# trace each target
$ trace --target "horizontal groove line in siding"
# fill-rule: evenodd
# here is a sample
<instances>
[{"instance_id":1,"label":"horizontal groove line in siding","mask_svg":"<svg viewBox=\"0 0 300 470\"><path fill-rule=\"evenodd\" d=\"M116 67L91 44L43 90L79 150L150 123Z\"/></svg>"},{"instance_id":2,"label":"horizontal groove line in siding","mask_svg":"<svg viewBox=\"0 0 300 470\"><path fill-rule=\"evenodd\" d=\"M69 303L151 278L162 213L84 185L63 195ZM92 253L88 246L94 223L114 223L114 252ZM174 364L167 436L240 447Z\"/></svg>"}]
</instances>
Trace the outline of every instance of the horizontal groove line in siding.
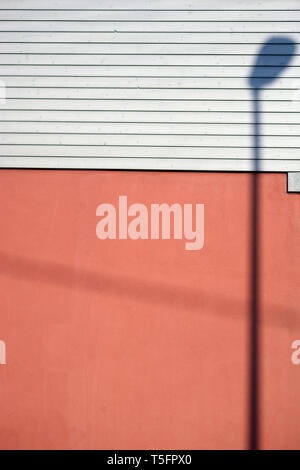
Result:
<instances>
[{"instance_id":1,"label":"horizontal groove line in siding","mask_svg":"<svg viewBox=\"0 0 300 470\"><path fill-rule=\"evenodd\" d=\"M299 102L300 100L290 100L286 99L276 100L270 99L266 100L260 99L207 99L191 99L185 98L179 99L169 98L68 98L54 97L50 98L44 97L6 97L6 100L33 100L54 101L52 100L61 101L167 101L201 102L206 102L210 101L215 102L227 102L225 101L234 102L256 102L254 101L263 102Z\"/></svg>"},{"instance_id":2,"label":"horizontal groove line in siding","mask_svg":"<svg viewBox=\"0 0 300 470\"><path fill-rule=\"evenodd\" d=\"M251 100L243 99L170 99L162 98L164 99L156 98L155 99L149 98L146 99L142 98L46 98L42 97L38 98L24 97L19 97L17 98L6 98L6 100L27 101L25 100L34 101L93 101L91 102L98 101L131 101L129 102L135 101L144 102L142 101L153 102L210 102L214 103L223 102L237 102L250 103L254 102L269 103L296 103L300 102L300 100L290 100L286 99L278 100L270 99L266 100L258 99ZM2 108L0 103L0 109L7 111L9 109ZM127 110L123 108L122 112L127 112ZM156 110L156 112L161 112L160 110ZM218 112L224 112L222 109ZM33 107L32 111L36 109ZM83 111L85 110L78 109L78 110Z\"/></svg>"},{"instance_id":3,"label":"horizontal groove line in siding","mask_svg":"<svg viewBox=\"0 0 300 470\"><path fill-rule=\"evenodd\" d=\"M6 89L28 89L26 88L33 89L67 89L65 90L72 89L108 89L106 90L114 89L145 90L151 89L156 90L202 90L251 90L254 88L246 87L241 88L217 87L170 87L172 86L166 87L141 87L143 86L121 87L117 86L113 87L109 87L105 86L106 87L76 86L16 86L9 86L5 86ZM298 90L298 88L275 88L273 89L260 87L259 90L266 90L283 91Z\"/></svg>"},{"instance_id":4,"label":"horizontal groove line in siding","mask_svg":"<svg viewBox=\"0 0 300 470\"><path fill-rule=\"evenodd\" d=\"M224 12L231 11L235 12L238 11L246 12L249 11L259 11L257 12L265 11L269 12L278 11L300 11L300 9L287 9L289 8L281 9L222 9L140 9L136 8L132 9L112 9L114 8L108 9L69 9L71 8L56 9L46 8L48 9L28 8L16 8L12 9L4 8L0 8L0 11L39 11L43 12L52 11L77 11L81 12L88 11L122 11L131 12L140 11L151 12L162 11L166 12L170 11L171 12L175 11L186 12L191 12L195 11L199 12L206 11L212 12L226 11Z\"/></svg>"},{"instance_id":5,"label":"horizontal groove line in siding","mask_svg":"<svg viewBox=\"0 0 300 470\"><path fill-rule=\"evenodd\" d=\"M189 65L181 64L166 64L168 65L160 64L104 64L50 64L52 63L46 64L43 63L39 64L34 64L29 63L23 64L11 64L1 63L0 67L11 67L9 66L25 67L29 66L36 67L95 67L151 67L155 68L162 67L194 67L219 68L249 68L249 65L239 65L229 64L225 65L213 64L208 65L194 64L187 64ZM282 66L266 65L256 65L257 68L261 68L263 69L267 68L282 69ZM299 68L300 65L293 65L293 68Z\"/></svg>"},{"instance_id":6,"label":"horizontal groove line in siding","mask_svg":"<svg viewBox=\"0 0 300 470\"><path fill-rule=\"evenodd\" d=\"M39 124L47 123L55 123L78 124L82 123L87 124L145 124L166 124L170 125L175 124L186 124L188 125L193 124L201 126L206 124L213 125L234 125L241 124L241 122L201 122L193 121L189 122L183 121L174 121L166 123L165 121L82 121L48 120L21 120L18 119L14 120L0 120L0 122L7 123L7 122L20 123L41 123ZM277 122L273 123L263 123L269 126L272 125L290 125L286 123ZM253 122L243 122L242 125L253 125ZM299 123L292 123L291 126L296 126L300 125L300 121Z\"/></svg>"},{"instance_id":7,"label":"horizontal groove line in siding","mask_svg":"<svg viewBox=\"0 0 300 470\"><path fill-rule=\"evenodd\" d=\"M176 132L176 134L164 133L147 133L143 132L139 133L125 133L120 132L116 133L106 132L105 133L101 132L97 133L93 132L89 133L77 132L34 132L2 131L0 135L4 134L15 135L61 135L96 136L100 135L111 136L163 136L185 136L202 137L206 136L225 137L252 137L257 136L262 134L219 134L207 133L203 134L199 133L180 133ZM263 134L264 137L286 137L291 138L300 137L300 134L295 134L291 135L285 134ZM16 145L14 144L5 144L8 145ZM26 145L32 145L31 143ZM40 145L39 143L34 145ZM16 144L19 145L24 145L22 144ZM110 144L107 145L109 148Z\"/></svg>"},{"instance_id":8,"label":"horizontal groove line in siding","mask_svg":"<svg viewBox=\"0 0 300 470\"><path fill-rule=\"evenodd\" d=\"M242 145L234 146L217 146L207 145L203 146L193 145L150 145L128 144L103 144L105 145L97 144L57 144L25 143L16 143L12 144L4 143L0 143L0 146L8 146L12 147L17 146L24 146L60 147L103 147L107 148L114 147L121 147L144 148L206 148L216 148L229 149L233 148L246 149L244 148L251 149L255 148L266 149L278 149L283 150L296 149L300 148L299 146L294 147L262 146L257 147L255 146L240 146Z\"/></svg>"},{"instance_id":9,"label":"horizontal groove line in siding","mask_svg":"<svg viewBox=\"0 0 300 470\"><path fill-rule=\"evenodd\" d=\"M227 160L238 161L243 160L251 162L256 160L263 161L274 161L274 159L268 158L262 158L258 159L254 158L234 157L227 157L223 159L219 157L206 157L208 158L200 157L187 157L183 156L179 157L176 156L172 157L164 156L158 157L140 156L138 157L132 157L135 159L156 159L179 160L181 159L186 160L218 160L222 162ZM51 156L45 155L36 155L33 157L30 155L26 156L22 155L0 155L0 162L2 158L25 158L29 157L34 158L76 158L83 159L87 158L100 159L114 159L118 158L123 159L131 159L127 156L92 156L88 155L84 156L72 156L70 157L62 155L55 155ZM285 158L283 159L276 159L276 162L281 162L290 161L295 162L300 161L300 159L293 159Z\"/></svg>"},{"instance_id":10,"label":"horizontal groove line in siding","mask_svg":"<svg viewBox=\"0 0 300 470\"><path fill-rule=\"evenodd\" d=\"M132 59L130 55L124 54L125 58L124 62L111 61L109 57L105 57L105 62L101 62L91 63L91 61L95 62L95 59L91 59L84 63L74 62L74 55L68 55L68 57L72 57L73 62L67 62L67 58L61 58L57 55L59 61L48 63L41 61L31 62L27 62L28 57L19 61L9 63L0 62L0 67L59 67L66 67L106 68L117 67L124 68L129 67L142 68L146 67L153 68L190 68L238 68L248 68L252 66L252 61L235 60L235 58L245 57L241 54L231 55L229 60L222 60L223 56L219 54L212 55L208 61L204 59L190 63L189 64L188 57L186 62L182 63L176 63L176 58L174 61L168 53L164 62L160 59L155 59L161 55L159 54L153 57L153 63L141 63L139 62L145 58L141 57ZM257 65L256 67L263 70L272 68L277 69L282 69L282 65L278 65L278 61L274 55L268 57L273 59L264 65ZM221 63L213 63L212 58L221 59ZM248 55L254 60L256 59L256 55ZM299 68L300 65L294 65L293 63L292 68ZM131 59L130 63L126 63L127 57ZM56 57L56 54L46 54L50 56ZM8 53L3 53L4 56L11 55ZM119 54L115 54L114 61L116 59ZM3 60L7 60L7 58L0 57ZM119 57L118 60L122 60L123 57ZM32 54L21 54L27 56ZM194 61L194 55L191 55ZM63 56L67 56L66 54L62 54ZM80 57L80 60L85 58ZM180 58L180 61L185 60ZM287 57L283 55L280 57ZM169 62L175 62L175 63L167 63Z\"/></svg>"},{"instance_id":11,"label":"horizontal groove line in siding","mask_svg":"<svg viewBox=\"0 0 300 470\"><path fill-rule=\"evenodd\" d=\"M117 75L119 76L113 75L81 75L83 74L77 75L43 75L21 74L0 74L0 76L5 77L37 77L60 78L58 77L69 78L157 78L162 79L160 78L191 79L189 78L195 79L199 78L200 79L204 79L202 78L209 79L211 78L216 79L236 79L242 77L236 76L192 76L185 76L173 75L169 76L161 75ZM289 76L291 77L281 77L281 79L295 79L299 80L299 77ZM256 78L266 78L266 76L256 76ZM278 77L268 76L268 78L276 78Z\"/></svg>"},{"instance_id":12,"label":"horizontal groove line in siding","mask_svg":"<svg viewBox=\"0 0 300 470\"><path fill-rule=\"evenodd\" d=\"M67 34L71 33L82 34L93 34L97 33L106 34L113 34L111 33L120 34L126 33L133 34L159 34L163 33L172 34L176 33L183 34L187 33L188 34L227 34L225 33L232 34L275 34L274 31L182 31L178 30L174 31L164 31L166 30L158 31L160 30L147 31L121 30L116 31L113 29L109 31L105 30L106 31L87 30L86 31L80 30L70 30L66 31L60 30L0 30L0 33L54 33ZM275 33L278 34L291 34L291 31L282 31ZM300 31L292 31L293 34L298 34Z\"/></svg>"},{"instance_id":13,"label":"horizontal groove line in siding","mask_svg":"<svg viewBox=\"0 0 300 470\"><path fill-rule=\"evenodd\" d=\"M115 23L149 23L147 22L156 23L190 23L188 22L197 23L289 23L291 22L296 23L300 22L300 20L185 20L170 20L166 19L158 20L154 19L144 20L126 19L128 20L120 19L91 20L89 19L0 19L0 22L50 22L56 22L91 23L102 23L106 22Z\"/></svg>"},{"instance_id":14,"label":"horizontal groove line in siding","mask_svg":"<svg viewBox=\"0 0 300 470\"><path fill-rule=\"evenodd\" d=\"M47 55L54 56L58 55L73 56L81 55L86 56L109 56L113 55L113 56L117 55L124 56L128 55L129 56L150 56L148 55L155 56L230 56L234 57L239 56L249 56L256 57L256 53L250 54L246 54L238 53L234 54L224 53L215 53L211 54L207 53L207 54L202 53L198 54L194 53L118 53L120 52L112 53L81 53L83 52L77 53L62 53L52 52L44 53L36 52L38 53L26 52L18 52L14 53L10 52L0 52L0 55L43 55L41 56ZM276 54L276 57L284 57L288 54L279 54L273 53L275 54L260 54L260 56L272 57ZM300 56L300 54L294 54L294 56ZM21 63L17 65L22 65Z\"/></svg>"},{"instance_id":15,"label":"horizontal groove line in siding","mask_svg":"<svg viewBox=\"0 0 300 470\"><path fill-rule=\"evenodd\" d=\"M35 111L58 112L67 112L65 111L78 112L121 112L125 113L132 112L140 112L145 113L149 112L154 113L241 113L254 114L256 111L236 111L231 110L227 111L227 110L223 111L207 110L200 111L196 110L147 110L141 109L143 110L137 109L133 110L115 109L106 110L98 109L97 110L93 109L80 109L76 110L72 109L44 109L36 108L32 109L22 108L10 108L2 110L6 112L9 111L24 111L31 112ZM295 114L299 116L299 112L273 111L268 111L263 114Z\"/></svg>"},{"instance_id":16,"label":"horizontal groove line in siding","mask_svg":"<svg viewBox=\"0 0 300 470\"><path fill-rule=\"evenodd\" d=\"M138 44L157 44L164 45L168 44L187 45L206 45L204 44L212 45L210 44L217 45L229 44L242 45L261 45L261 42L256 43L250 42L243 43L237 42L222 42L220 43L216 42L210 43L212 42L163 42L159 41L153 42L154 41L149 42L145 42L137 41L139 42L130 41L132 42L114 41L73 41L70 43L62 41L0 41L0 44L60 44L114 44L112 45L119 44L125 44L129 45ZM273 45L282 45L282 43L275 43L274 41ZM295 42L295 44L300 44L300 42Z\"/></svg>"}]
</instances>

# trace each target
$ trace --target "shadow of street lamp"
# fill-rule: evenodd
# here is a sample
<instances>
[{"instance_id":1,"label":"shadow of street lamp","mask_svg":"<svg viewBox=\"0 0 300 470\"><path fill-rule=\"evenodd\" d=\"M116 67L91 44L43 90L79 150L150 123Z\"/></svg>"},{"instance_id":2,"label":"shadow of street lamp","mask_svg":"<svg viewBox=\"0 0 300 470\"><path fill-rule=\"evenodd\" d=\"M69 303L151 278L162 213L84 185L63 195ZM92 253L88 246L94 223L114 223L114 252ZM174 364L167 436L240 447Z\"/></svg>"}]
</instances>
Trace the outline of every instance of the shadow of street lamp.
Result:
<instances>
[{"instance_id":1,"label":"shadow of street lamp","mask_svg":"<svg viewBox=\"0 0 300 470\"><path fill-rule=\"evenodd\" d=\"M259 259L260 255L259 248L259 228L260 224L259 203L259 171L261 170L260 119L260 102L261 90L276 80L281 73L289 64L295 52L295 41L285 37L275 36L264 43L256 57L256 61L248 78L251 89L252 87L253 113L253 146L252 191L251 198L252 200L250 220L251 233L250 260L250 293L251 297L250 314L250 326L249 391L249 449L254 450L259 448L259 337Z\"/></svg>"}]
</instances>

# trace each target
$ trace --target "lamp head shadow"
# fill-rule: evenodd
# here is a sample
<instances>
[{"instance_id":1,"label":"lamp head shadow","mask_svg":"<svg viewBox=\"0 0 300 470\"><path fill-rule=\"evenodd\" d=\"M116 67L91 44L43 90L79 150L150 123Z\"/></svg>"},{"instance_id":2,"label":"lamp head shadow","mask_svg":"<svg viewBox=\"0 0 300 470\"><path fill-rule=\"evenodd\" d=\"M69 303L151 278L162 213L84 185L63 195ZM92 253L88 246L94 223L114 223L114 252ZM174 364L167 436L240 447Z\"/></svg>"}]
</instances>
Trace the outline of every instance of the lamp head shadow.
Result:
<instances>
[{"instance_id":1,"label":"lamp head shadow","mask_svg":"<svg viewBox=\"0 0 300 470\"><path fill-rule=\"evenodd\" d=\"M296 45L294 41L286 37L274 36L263 44L256 58L256 61L248 78L251 88L258 90L274 81L288 65L295 53Z\"/></svg>"}]
</instances>

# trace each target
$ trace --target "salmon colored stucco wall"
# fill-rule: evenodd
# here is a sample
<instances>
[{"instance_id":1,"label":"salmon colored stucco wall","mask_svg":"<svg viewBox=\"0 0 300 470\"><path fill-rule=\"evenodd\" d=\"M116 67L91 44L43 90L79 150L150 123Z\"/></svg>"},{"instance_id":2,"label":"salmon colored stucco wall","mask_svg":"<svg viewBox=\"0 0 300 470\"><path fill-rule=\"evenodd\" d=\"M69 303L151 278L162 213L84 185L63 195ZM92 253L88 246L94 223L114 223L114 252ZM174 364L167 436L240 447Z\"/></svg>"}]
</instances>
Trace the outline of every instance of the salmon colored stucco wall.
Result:
<instances>
[{"instance_id":1,"label":"salmon colored stucco wall","mask_svg":"<svg viewBox=\"0 0 300 470\"><path fill-rule=\"evenodd\" d=\"M86 171L0 170L0 339L5 341L7 349L7 365L0 365L0 449L214 449L247 448L249 421L249 276L251 176L246 173L181 173ZM300 195L286 193L286 174L263 174L260 179L261 191L261 286L263 294L261 309L260 390L260 448L300 448L300 367L291 363L291 343L300 336ZM205 245L201 251L185 251L183 240L100 240L96 238L96 207L105 201L117 205L118 195L127 195L129 204L139 202L150 207L151 203L205 203Z\"/></svg>"}]
</instances>

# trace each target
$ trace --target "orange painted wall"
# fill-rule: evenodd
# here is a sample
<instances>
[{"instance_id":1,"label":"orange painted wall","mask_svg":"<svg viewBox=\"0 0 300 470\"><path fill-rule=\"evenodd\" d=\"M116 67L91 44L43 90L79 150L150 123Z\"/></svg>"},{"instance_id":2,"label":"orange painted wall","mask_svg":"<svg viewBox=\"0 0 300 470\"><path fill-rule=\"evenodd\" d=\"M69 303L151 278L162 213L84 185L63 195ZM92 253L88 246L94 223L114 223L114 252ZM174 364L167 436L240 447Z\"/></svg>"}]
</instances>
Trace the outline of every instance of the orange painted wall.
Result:
<instances>
[{"instance_id":1,"label":"orange painted wall","mask_svg":"<svg viewBox=\"0 0 300 470\"><path fill-rule=\"evenodd\" d=\"M169 173L147 172L0 170L0 338L7 344L7 365L0 365L0 449L182 449L247 448L249 368L249 307L250 175L241 173ZM300 336L300 195L286 194L286 174L262 174L261 179L261 210L263 222L261 229L261 274L263 295L261 309L260 444L262 448L300 448L300 367L291 363L291 343ZM128 195L128 203L205 203L205 247L200 251L186 251L182 240L101 240L96 238L96 207L103 202L117 203L119 195Z\"/></svg>"}]
</instances>

